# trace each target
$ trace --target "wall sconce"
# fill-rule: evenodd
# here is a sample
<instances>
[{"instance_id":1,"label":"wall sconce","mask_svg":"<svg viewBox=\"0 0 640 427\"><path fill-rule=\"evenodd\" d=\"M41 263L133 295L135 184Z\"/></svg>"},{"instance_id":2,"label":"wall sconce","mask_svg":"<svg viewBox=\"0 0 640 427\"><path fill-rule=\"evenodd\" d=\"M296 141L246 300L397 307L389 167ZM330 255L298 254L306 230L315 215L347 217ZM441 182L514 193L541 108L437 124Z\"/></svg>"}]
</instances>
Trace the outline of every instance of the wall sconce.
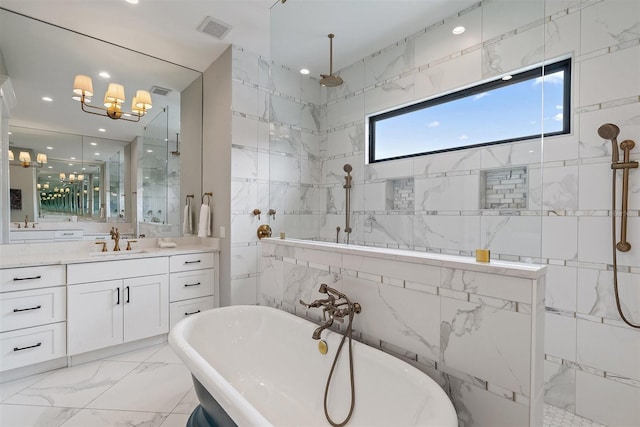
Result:
<instances>
[{"instance_id":1,"label":"wall sconce","mask_svg":"<svg viewBox=\"0 0 640 427\"><path fill-rule=\"evenodd\" d=\"M42 187L43 186L39 183L38 182L36 186L39 191Z\"/></svg>"},{"instance_id":2,"label":"wall sconce","mask_svg":"<svg viewBox=\"0 0 640 427\"><path fill-rule=\"evenodd\" d=\"M64 189L65 191L65 193L69 193L70 191L70 190L68 187Z\"/></svg>"},{"instance_id":3,"label":"wall sconce","mask_svg":"<svg viewBox=\"0 0 640 427\"><path fill-rule=\"evenodd\" d=\"M84 175L82 174L78 174L77 179L79 181L84 181Z\"/></svg>"},{"instance_id":4,"label":"wall sconce","mask_svg":"<svg viewBox=\"0 0 640 427\"><path fill-rule=\"evenodd\" d=\"M94 190L95 192L99 192L100 190L101 189L97 186L93 188L95 189Z\"/></svg>"},{"instance_id":5,"label":"wall sconce","mask_svg":"<svg viewBox=\"0 0 640 427\"><path fill-rule=\"evenodd\" d=\"M8 159L9 161L13 161L15 160L13 151L12 150L8 150Z\"/></svg>"},{"instance_id":6,"label":"wall sconce","mask_svg":"<svg viewBox=\"0 0 640 427\"><path fill-rule=\"evenodd\" d=\"M46 183L43 185L44 189L49 189L49 183Z\"/></svg>"},{"instance_id":7,"label":"wall sconce","mask_svg":"<svg viewBox=\"0 0 640 427\"><path fill-rule=\"evenodd\" d=\"M19 154L19 160L21 163L22 167L28 168L29 166L30 168L31 159L30 155L28 152L22 151Z\"/></svg>"},{"instance_id":8,"label":"wall sconce","mask_svg":"<svg viewBox=\"0 0 640 427\"><path fill-rule=\"evenodd\" d=\"M69 181L70 183L74 183L74 182L76 178L75 174L71 173L70 175L69 173Z\"/></svg>"},{"instance_id":9,"label":"wall sconce","mask_svg":"<svg viewBox=\"0 0 640 427\"><path fill-rule=\"evenodd\" d=\"M60 173L59 176L60 181L64 181L66 178L66 174L64 173Z\"/></svg>"},{"instance_id":10,"label":"wall sconce","mask_svg":"<svg viewBox=\"0 0 640 427\"><path fill-rule=\"evenodd\" d=\"M147 110L152 109L152 100L149 92L144 90L138 90L132 101L131 112L126 112L122 110L122 105L125 100L124 87L116 83L110 83L104 98L104 108L96 106L88 105L93 95L93 88L91 78L85 75L75 75L73 92L75 95L73 99L80 101L82 111L89 113L108 117L115 120L120 119L135 122L140 121L140 118L146 114Z\"/></svg>"},{"instance_id":11,"label":"wall sconce","mask_svg":"<svg viewBox=\"0 0 640 427\"><path fill-rule=\"evenodd\" d=\"M48 159L47 160L47 155L43 153L38 153L36 159L36 161L39 165L39 167L42 167L42 165L47 163Z\"/></svg>"}]
</instances>

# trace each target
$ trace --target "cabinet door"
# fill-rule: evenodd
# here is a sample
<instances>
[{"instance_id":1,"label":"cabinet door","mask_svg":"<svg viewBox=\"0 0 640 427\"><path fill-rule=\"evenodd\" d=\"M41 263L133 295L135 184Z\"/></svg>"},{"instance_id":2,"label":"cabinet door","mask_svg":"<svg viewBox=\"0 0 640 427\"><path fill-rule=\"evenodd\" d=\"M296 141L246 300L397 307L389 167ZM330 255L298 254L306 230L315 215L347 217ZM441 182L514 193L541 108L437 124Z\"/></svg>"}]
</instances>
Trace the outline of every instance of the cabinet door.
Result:
<instances>
[{"instance_id":1,"label":"cabinet door","mask_svg":"<svg viewBox=\"0 0 640 427\"><path fill-rule=\"evenodd\" d=\"M169 287L168 274L128 279L124 279L124 341L126 342L168 333L169 327Z\"/></svg>"},{"instance_id":2,"label":"cabinet door","mask_svg":"<svg viewBox=\"0 0 640 427\"><path fill-rule=\"evenodd\" d=\"M67 328L68 354L72 355L123 343L123 284L121 280L107 281L69 286L67 292L68 297Z\"/></svg>"}]
</instances>

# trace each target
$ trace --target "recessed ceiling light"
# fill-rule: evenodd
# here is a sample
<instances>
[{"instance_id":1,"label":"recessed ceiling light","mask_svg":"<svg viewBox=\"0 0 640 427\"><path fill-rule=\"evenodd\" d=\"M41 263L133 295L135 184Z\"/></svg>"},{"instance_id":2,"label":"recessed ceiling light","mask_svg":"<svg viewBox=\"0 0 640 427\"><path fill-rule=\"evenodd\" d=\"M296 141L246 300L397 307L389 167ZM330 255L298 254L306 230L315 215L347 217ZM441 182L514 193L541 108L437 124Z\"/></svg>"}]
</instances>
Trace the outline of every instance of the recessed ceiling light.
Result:
<instances>
[{"instance_id":1,"label":"recessed ceiling light","mask_svg":"<svg viewBox=\"0 0 640 427\"><path fill-rule=\"evenodd\" d=\"M95 152L94 155L99 156L100 154L101 153Z\"/></svg>"},{"instance_id":2,"label":"recessed ceiling light","mask_svg":"<svg viewBox=\"0 0 640 427\"><path fill-rule=\"evenodd\" d=\"M53 99L47 96L43 97L42 96L42 100L48 102L52 102L53 100Z\"/></svg>"},{"instance_id":3,"label":"recessed ceiling light","mask_svg":"<svg viewBox=\"0 0 640 427\"><path fill-rule=\"evenodd\" d=\"M53 147L51 146L47 146L46 149L51 150L53 150Z\"/></svg>"},{"instance_id":4,"label":"recessed ceiling light","mask_svg":"<svg viewBox=\"0 0 640 427\"><path fill-rule=\"evenodd\" d=\"M95 146L97 146L97 143L95 142L90 142L90 145Z\"/></svg>"},{"instance_id":5,"label":"recessed ceiling light","mask_svg":"<svg viewBox=\"0 0 640 427\"><path fill-rule=\"evenodd\" d=\"M70 163L67 165L72 166L73 166L73 163Z\"/></svg>"},{"instance_id":6,"label":"recessed ceiling light","mask_svg":"<svg viewBox=\"0 0 640 427\"><path fill-rule=\"evenodd\" d=\"M138 4L139 0L127 0L125 1L131 4Z\"/></svg>"},{"instance_id":7,"label":"recessed ceiling light","mask_svg":"<svg viewBox=\"0 0 640 427\"><path fill-rule=\"evenodd\" d=\"M11 133L9 130L8 135L12 135L12 131Z\"/></svg>"},{"instance_id":8,"label":"recessed ceiling light","mask_svg":"<svg viewBox=\"0 0 640 427\"><path fill-rule=\"evenodd\" d=\"M307 75L311 72L308 69L304 68L302 69L300 69L300 73L304 75Z\"/></svg>"},{"instance_id":9,"label":"recessed ceiling light","mask_svg":"<svg viewBox=\"0 0 640 427\"><path fill-rule=\"evenodd\" d=\"M82 167L82 170L84 171L87 169L84 167Z\"/></svg>"},{"instance_id":10,"label":"recessed ceiling light","mask_svg":"<svg viewBox=\"0 0 640 427\"><path fill-rule=\"evenodd\" d=\"M102 128L99 128L98 131L101 132L106 132L106 129Z\"/></svg>"},{"instance_id":11,"label":"recessed ceiling light","mask_svg":"<svg viewBox=\"0 0 640 427\"><path fill-rule=\"evenodd\" d=\"M49 169L52 169L54 167L52 166L48 166ZM51 178L50 176L49 178Z\"/></svg>"},{"instance_id":12,"label":"recessed ceiling light","mask_svg":"<svg viewBox=\"0 0 640 427\"><path fill-rule=\"evenodd\" d=\"M71 160L76 160L76 157L70 157Z\"/></svg>"},{"instance_id":13,"label":"recessed ceiling light","mask_svg":"<svg viewBox=\"0 0 640 427\"><path fill-rule=\"evenodd\" d=\"M146 152L151 153L154 151L150 149L147 149Z\"/></svg>"},{"instance_id":14,"label":"recessed ceiling light","mask_svg":"<svg viewBox=\"0 0 640 427\"><path fill-rule=\"evenodd\" d=\"M506 81L511 80L513 76L511 75L506 75L502 77L502 80Z\"/></svg>"},{"instance_id":15,"label":"recessed ceiling light","mask_svg":"<svg viewBox=\"0 0 640 427\"><path fill-rule=\"evenodd\" d=\"M456 26L452 31L453 34L458 35L459 35L465 32L466 31L465 27L461 26Z\"/></svg>"},{"instance_id":16,"label":"recessed ceiling light","mask_svg":"<svg viewBox=\"0 0 640 427\"><path fill-rule=\"evenodd\" d=\"M111 77L109 73L105 71L103 71L99 73L99 76L103 78L107 78L107 79Z\"/></svg>"}]
</instances>

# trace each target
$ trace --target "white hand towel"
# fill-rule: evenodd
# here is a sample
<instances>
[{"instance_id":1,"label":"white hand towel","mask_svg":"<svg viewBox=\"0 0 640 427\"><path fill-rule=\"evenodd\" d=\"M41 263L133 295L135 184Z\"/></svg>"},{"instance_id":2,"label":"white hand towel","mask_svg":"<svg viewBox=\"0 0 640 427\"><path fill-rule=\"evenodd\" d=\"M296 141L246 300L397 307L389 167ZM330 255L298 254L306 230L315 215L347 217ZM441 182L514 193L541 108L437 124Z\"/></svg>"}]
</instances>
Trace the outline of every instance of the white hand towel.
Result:
<instances>
[{"instance_id":1,"label":"white hand towel","mask_svg":"<svg viewBox=\"0 0 640 427\"><path fill-rule=\"evenodd\" d=\"M192 234L193 232L192 212L191 205L189 202L184 208L183 232L183 234Z\"/></svg>"},{"instance_id":2,"label":"white hand towel","mask_svg":"<svg viewBox=\"0 0 640 427\"><path fill-rule=\"evenodd\" d=\"M209 205L203 204L201 207L198 230L198 237L207 237L212 235L211 230L211 213Z\"/></svg>"}]
</instances>

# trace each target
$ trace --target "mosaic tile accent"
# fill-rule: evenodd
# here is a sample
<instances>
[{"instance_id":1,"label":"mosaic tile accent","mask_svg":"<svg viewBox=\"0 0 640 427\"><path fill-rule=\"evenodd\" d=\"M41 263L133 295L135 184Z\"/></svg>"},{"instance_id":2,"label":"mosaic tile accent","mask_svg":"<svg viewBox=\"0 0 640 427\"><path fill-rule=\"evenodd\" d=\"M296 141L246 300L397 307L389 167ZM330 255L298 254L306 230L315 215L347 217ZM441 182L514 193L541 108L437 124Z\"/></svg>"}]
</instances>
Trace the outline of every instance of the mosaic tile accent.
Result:
<instances>
[{"instance_id":1,"label":"mosaic tile accent","mask_svg":"<svg viewBox=\"0 0 640 427\"><path fill-rule=\"evenodd\" d=\"M544 407L543 427L565 427L569 426L576 427L606 427L605 425L592 421L551 405L545 404Z\"/></svg>"},{"instance_id":2,"label":"mosaic tile accent","mask_svg":"<svg viewBox=\"0 0 640 427\"><path fill-rule=\"evenodd\" d=\"M482 187L481 209L527 209L527 180L528 174L527 167L523 166L519 166L513 168L481 171Z\"/></svg>"},{"instance_id":3,"label":"mosaic tile accent","mask_svg":"<svg viewBox=\"0 0 640 427\"><path fill-rule=\"evenodd\" d=\"M398 210L409 211L414 210L415 193L414 188L414 178L407 178L405 179L400 179L392 180L393 188L393 210Z\"/></svg>"}]
</instances>

